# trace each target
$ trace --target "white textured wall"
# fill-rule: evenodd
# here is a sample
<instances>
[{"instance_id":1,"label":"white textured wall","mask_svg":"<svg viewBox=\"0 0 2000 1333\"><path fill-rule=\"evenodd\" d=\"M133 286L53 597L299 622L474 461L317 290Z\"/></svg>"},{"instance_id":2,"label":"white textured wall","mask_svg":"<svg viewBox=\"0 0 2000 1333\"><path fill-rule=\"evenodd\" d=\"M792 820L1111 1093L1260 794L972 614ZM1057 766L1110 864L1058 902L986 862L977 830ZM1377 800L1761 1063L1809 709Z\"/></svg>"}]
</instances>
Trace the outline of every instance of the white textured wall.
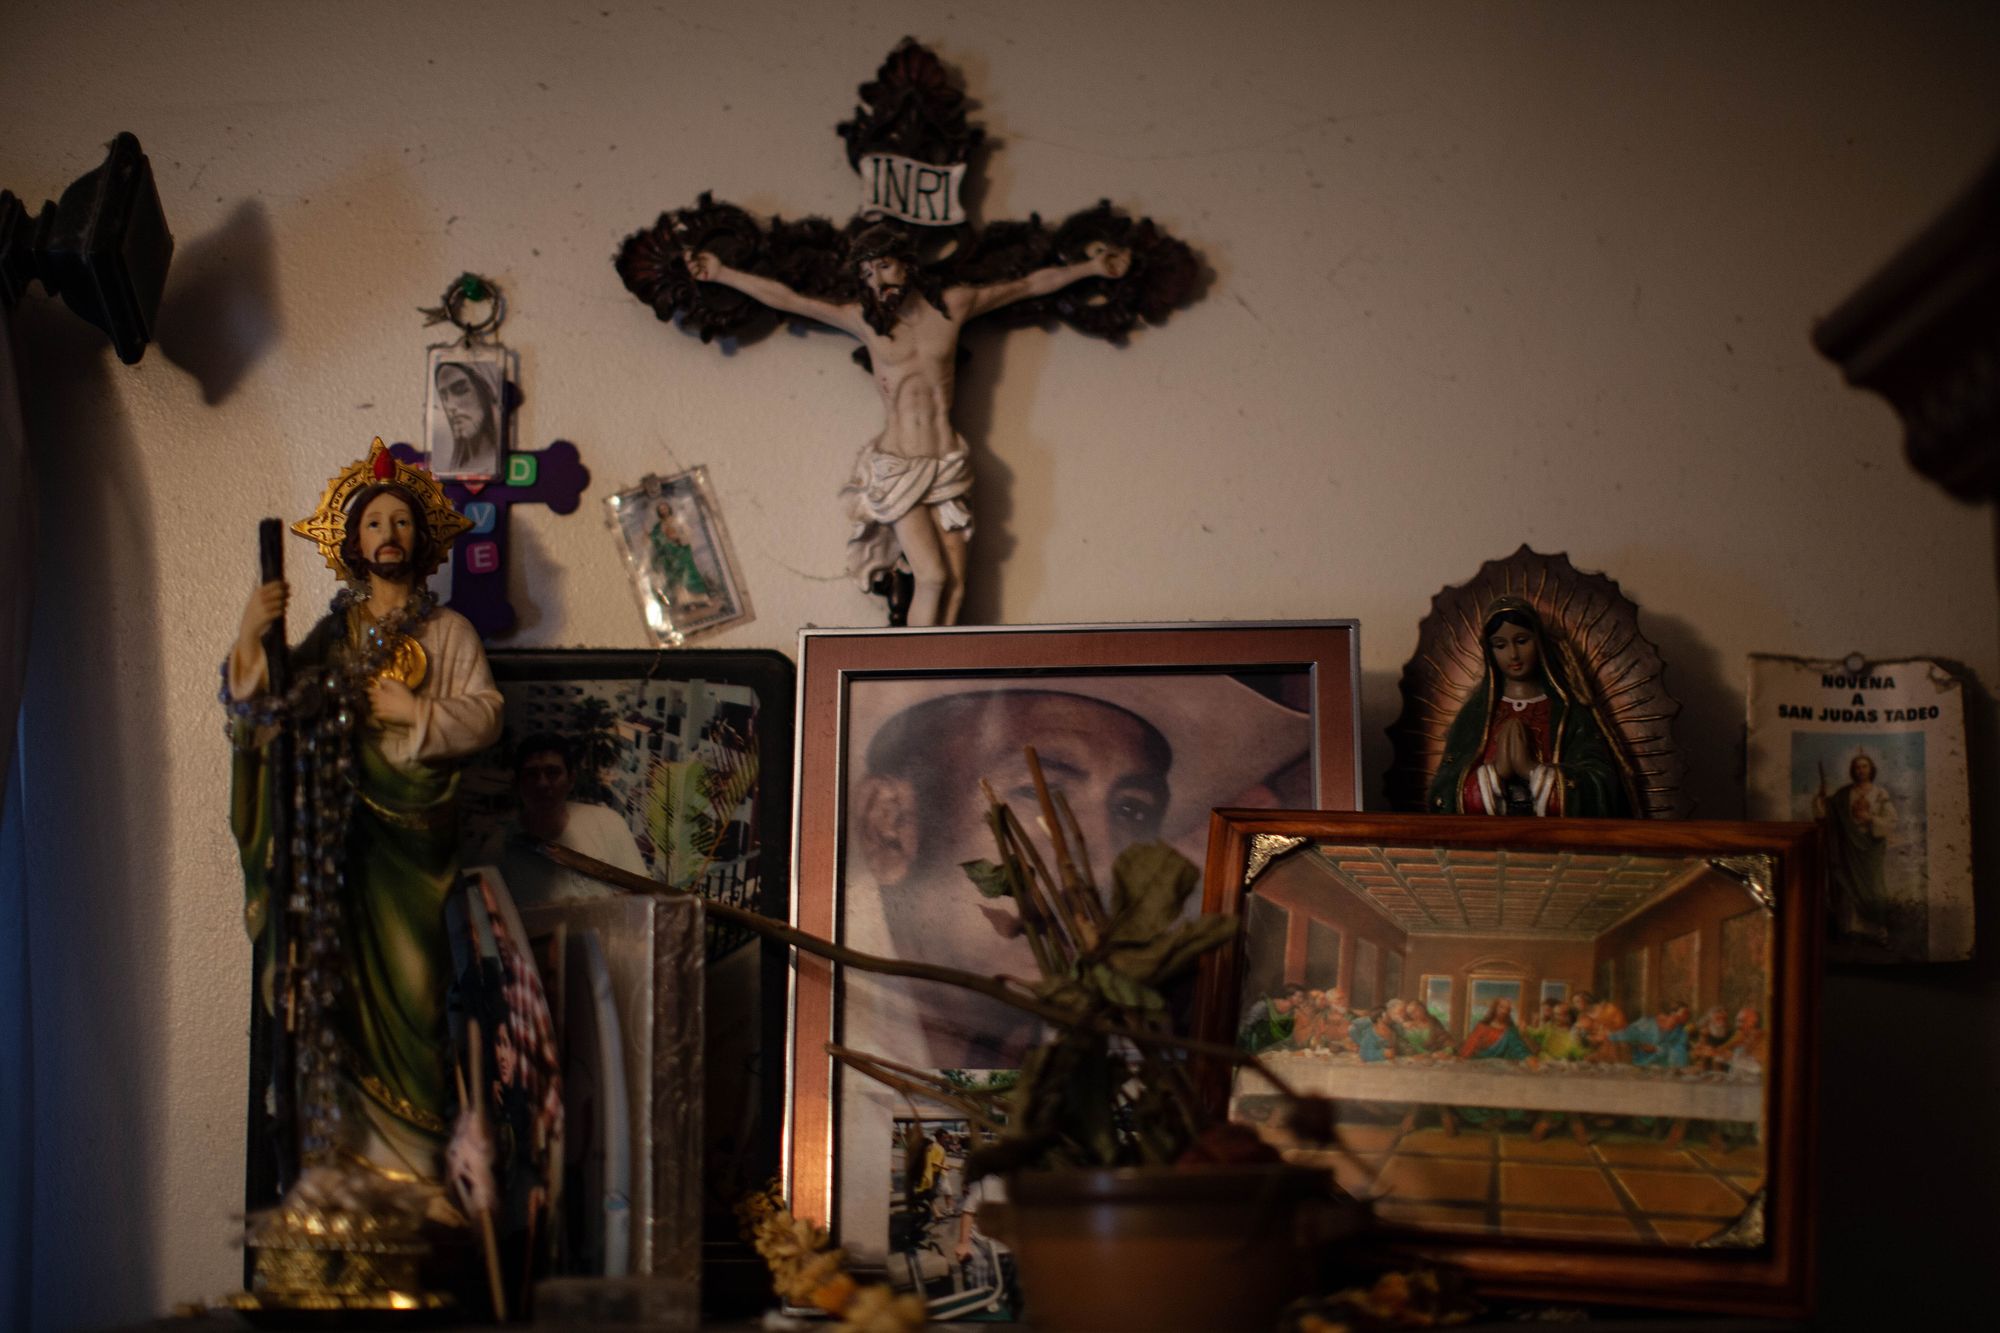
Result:
<instances>
[{"instance_id":1,"label":"white textured wall","mask_svg":"<svg viewBox=\"0 0 2000 1333\"><path fill-rule=\"evenodd\" d=\"M37 202L95 164L113 131L133 129L149 151L178 244L160 343L132 370L38 296L17 324L45 524L27 749L34 972L37 1322L67 1326L139 1315L232 1285L227 1217L240 1198L246 970L214 673L253 575L256 518L299 514L371 436L416 437L427 340L415 311L464 268L504 285L525 383L524 440L576 440L595 479L580 515L516 514L512 572L526 645L638 646L641 625L596 504L613 483L705 462L724 504L759 619L713 644L789 647L800 624L872 623L873 607L840 579L842 524L830 499L880 409L837 336L777 336L729 358L663 326L622 290L608 262L621 236L705 188L759 211L847 213L856 193L832 128L896 38L914 32L962 70L994 140L984 216L1061 215L1106 195L1191 241L1215 272L1207 298L1119 350L1062 330L976 337L959 409L982 469L973 610L1000 622L1355 616L1363 622L1368 784L1379 782L1397 674L1431 594L1524 540L1620 578L1670 662L1702 814L1732 816L1745 653L1937 653L2000 677L1990 520L1909 473L1887 407L1847 390L1808 346L1808 329L1965 181L2000 138L1999 27L1986 7L1907 4L1497 5L906 3L61 4L11 0L0 20L0 183ZM1845 991L1856 1013L1880 1008L1871 981ZM331 584L306 575L306 610Z\"/></svg>"}]
</instances>

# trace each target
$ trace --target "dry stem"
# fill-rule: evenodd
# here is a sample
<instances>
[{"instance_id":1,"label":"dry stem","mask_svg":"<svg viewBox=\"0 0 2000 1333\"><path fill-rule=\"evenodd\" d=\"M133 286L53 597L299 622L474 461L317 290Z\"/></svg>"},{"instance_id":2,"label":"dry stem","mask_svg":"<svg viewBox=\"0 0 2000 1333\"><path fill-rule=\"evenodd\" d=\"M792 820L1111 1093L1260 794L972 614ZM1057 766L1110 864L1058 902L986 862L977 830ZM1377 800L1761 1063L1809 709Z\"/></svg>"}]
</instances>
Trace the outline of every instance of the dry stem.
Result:
<instances>
[{"instance_id":1,"label":"dry stem","mask_svg":"<svg viewBox=\"0 0 2000 1333\"><path fill-rule=\"evenodd\" d=\"M754 911L716 900L703 899L707 913L830 961L866 972L935 982L985 995L1059 1027L1082 1029L1144 1046L1165 1047L1253 1068L1287 1098L1299 1099L1301 1095L1257 1058L1228 1045L1117 1024L1045 1002L1022 983L1002 976L987 977L939 965L886 958L838 945ZM698 897L692 890L678 889L552 842L536 841L536 850L552 861L594 879L633 893Z\"/></svg>"}]
</instances>

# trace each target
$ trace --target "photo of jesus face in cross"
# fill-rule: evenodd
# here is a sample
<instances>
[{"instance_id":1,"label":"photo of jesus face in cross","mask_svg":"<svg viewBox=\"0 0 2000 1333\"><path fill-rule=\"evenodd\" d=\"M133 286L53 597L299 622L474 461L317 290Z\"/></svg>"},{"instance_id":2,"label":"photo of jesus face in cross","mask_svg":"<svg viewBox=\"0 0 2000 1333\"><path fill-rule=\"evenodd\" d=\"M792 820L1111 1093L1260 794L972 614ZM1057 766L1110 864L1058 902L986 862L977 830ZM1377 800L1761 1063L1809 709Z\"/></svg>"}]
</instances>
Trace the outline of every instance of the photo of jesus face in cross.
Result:
<instances>
[{"instance_id":1,"label":"photo of jesus face in cross","mask_svg":"<svg viewBox=\"0 0 2000 1333\"><path fill-rule=\"evenodd\" d=\"M919 626L955 624L964 595L971 514L966 504L972 485L968 446L952 423L955 360L961 331L970 320L1016 302L1044 297L1085 278L1122 278L1130 265L1129 250L1093 241L1077 263L1039 268L1020 278L979 285L943 286L923 274L906 234L891 225L876 225L857 233L846 255L861 289L854 301L832 301L804 294L776 279L732 268L708 250L685 253L688 272L697 281L726 285L775 310L825 324L855 337L865 346L885 411L884 429L862 451L843 496L856 527L848 548L848 568L863 587L902 556L915 580L907 624Z\"/></svg>"}]
</instances>

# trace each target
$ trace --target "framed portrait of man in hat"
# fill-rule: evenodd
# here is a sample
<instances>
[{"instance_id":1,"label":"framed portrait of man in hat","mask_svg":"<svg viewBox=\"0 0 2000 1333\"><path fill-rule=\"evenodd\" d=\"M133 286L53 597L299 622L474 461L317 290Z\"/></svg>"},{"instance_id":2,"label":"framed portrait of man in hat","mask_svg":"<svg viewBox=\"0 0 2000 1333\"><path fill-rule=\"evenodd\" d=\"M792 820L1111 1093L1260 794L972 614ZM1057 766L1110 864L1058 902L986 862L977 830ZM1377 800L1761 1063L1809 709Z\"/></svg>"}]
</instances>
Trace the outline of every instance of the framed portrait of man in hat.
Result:
<instances>
[{"instance_id":1,"label":"framed portrait of man in hat","mask_svg":"<svg viewBox=\"0 0 2000 1333\"><path fill-rule=\"evenodd\" d=\"M1048 627L803 632L801 642L794 920L801 927L865 952L1029 978L1036 966L1009 902L981 898L960 865L993 854L980 783L1027 814L1034 804L1023 751L1033 745L1050 786L1064 793L1100 878L1128 845L1165 841L1202 865L1210 813L1217 806L1354 810L1359 794L1357 626L1348 622ZM875 1085L833 1065L824 1050L830 1041L916 1067L986 1076L1013 1069L1042 1037L1036 1021L994 1001L931 983L866 975L801 957L794 977L787 1146L788 1193L798 1214L824 1220L859 1264L880 1258L887 1243L890 1101Z\"/></svg>"}]
</instances>

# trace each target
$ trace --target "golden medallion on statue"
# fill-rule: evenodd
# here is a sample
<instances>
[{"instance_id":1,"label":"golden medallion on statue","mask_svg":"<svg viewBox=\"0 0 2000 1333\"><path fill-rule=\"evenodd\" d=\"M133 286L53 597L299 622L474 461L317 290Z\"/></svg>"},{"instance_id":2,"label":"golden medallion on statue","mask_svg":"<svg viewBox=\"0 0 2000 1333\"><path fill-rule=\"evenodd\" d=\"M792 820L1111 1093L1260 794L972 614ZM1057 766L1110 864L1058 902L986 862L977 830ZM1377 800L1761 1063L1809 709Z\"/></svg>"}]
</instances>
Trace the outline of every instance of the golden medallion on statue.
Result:
<instances>
[{"instance_id":1,"label":"golden medallion on statue","mask_svg":"<svg viewBox=\"0 0 2000 1333\"><path fill-rule=\"evenodd\" d=\"M364 604L357 603L349 608L350 628L350 642L369 643L380 635L384 657L383 664L369 674L371 680L394 679L414 692L420 689L428 675L428 654L419 641L412 636L394 631L384 632Z\"/></svg>"},{"instance_id":2,"label":"golden medallion on statue","mask_svg":"<svg viewBox=\"0 0 2000 1333\"><path fill-rule=\"evenodd\" d=\"M393 634L387 639L388 662L375 674L376 678L389 678L399 681L413 691L420 689L428 674L428 657L422 645L413 637L403 634Z\"/></svg>"}]
</instances>

